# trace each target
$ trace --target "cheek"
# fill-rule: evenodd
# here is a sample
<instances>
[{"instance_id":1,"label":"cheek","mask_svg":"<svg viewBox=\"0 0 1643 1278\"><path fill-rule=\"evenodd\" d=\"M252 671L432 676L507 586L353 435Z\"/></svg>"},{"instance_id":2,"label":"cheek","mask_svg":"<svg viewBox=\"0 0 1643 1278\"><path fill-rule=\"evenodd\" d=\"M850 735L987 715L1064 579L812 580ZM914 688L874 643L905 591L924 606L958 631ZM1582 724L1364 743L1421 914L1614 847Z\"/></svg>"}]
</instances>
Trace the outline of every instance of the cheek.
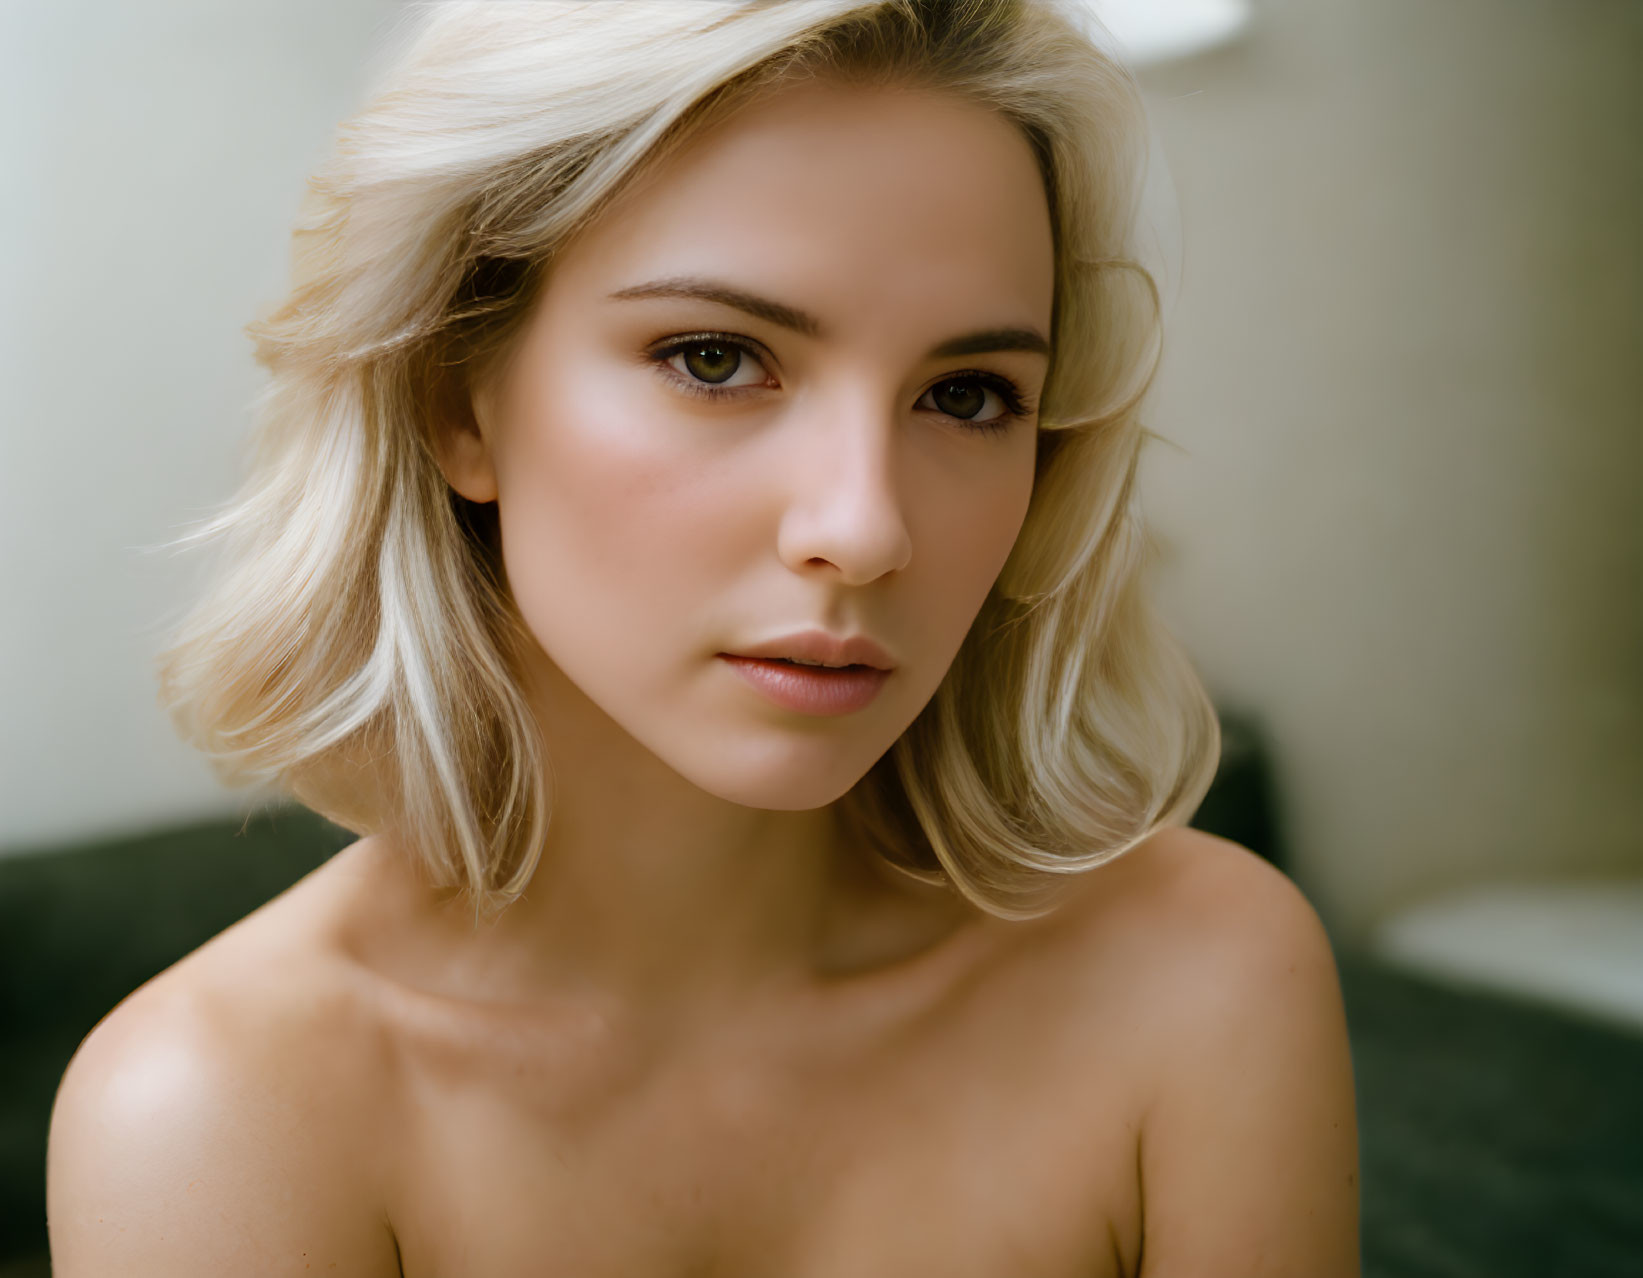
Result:
<instances>
[{"instance_id":1,"label":"cheek","mask_svg":"<svg viewBox=\"0 0 1643 1278\"><path fill-rule=\"evenodd\" d=\"M1000 465L1000 480L977 504L976 526L978 539L983 540L988 548L988 583L996 577L1013 547L1024 521L1033 494L1037 451L1037 433L1035 428L1022 428L1012 440L1006 457Z\"/></svg>"},{"instance_id":2,"label":"cheek","mask_svg":"<svg viewBox=\"0 0 1643 1278\"><path fill-rule=\"evenodd\" d=\"M712 470L691 450L689 430L658 417L654 400L633 387L630 371L625 376L590 377L571 387L561 384L552 400L540 395L518 415L499 465L499 502L504 560L513 594L528 625L550 657L569 667L618 661L636 677L657 660L659 627L689 634L735 550L725 512L736 508L712 481Z\"/></svg>"},{"instance_id":3,"label":"cheek","mask_svg":"<svg viewBox=\"0 0 1643 1278\"><path fill-rule=\"evenodd\" d=\"M926 503L927 512L919 542L928 549L924 556L932 574L940 577L940 588L933 591L932 616L938 615L954 652L1014 547L1032 495L1035 443L1032 430L1023 430L1021 440L1012 440L993 466L960 494L950 491Z\"/></svg>"}]
</instances>

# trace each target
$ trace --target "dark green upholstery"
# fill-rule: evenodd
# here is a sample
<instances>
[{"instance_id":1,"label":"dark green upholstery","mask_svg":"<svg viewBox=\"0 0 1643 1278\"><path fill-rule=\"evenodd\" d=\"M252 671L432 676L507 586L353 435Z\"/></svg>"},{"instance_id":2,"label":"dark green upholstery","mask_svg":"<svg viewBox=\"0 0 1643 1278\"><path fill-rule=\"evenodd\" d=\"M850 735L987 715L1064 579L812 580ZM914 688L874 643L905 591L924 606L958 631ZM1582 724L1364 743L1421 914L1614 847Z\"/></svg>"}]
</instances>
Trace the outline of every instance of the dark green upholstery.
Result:
<instances>
[{"instance_id":1,"label":"dark green upholstery","mask_svg":"<svg viewBox=\"0 0 1643 1278\"><path fill-rule=\"evenodd\" d=\"M350 834L294 806L241 822L211 821L65 849L0 857L0 1261L43 1246L45 1145L51 1101L66 1064L89 1029L132 990L296 881L354 838Z\"/></svg>"},{"instance_id":2,"label":"dark green upholstery","mask_svg":"<svg viewBox=\"0 0 1643 1278\"><path fill-rule=\"evenodd\" d=\"M1450 988L1347 954L1339 961L1358 1086L1365 1278L1639 1278L1643 1273L1643 1036L1518 999Z\"/></svg>"}]
</instances>

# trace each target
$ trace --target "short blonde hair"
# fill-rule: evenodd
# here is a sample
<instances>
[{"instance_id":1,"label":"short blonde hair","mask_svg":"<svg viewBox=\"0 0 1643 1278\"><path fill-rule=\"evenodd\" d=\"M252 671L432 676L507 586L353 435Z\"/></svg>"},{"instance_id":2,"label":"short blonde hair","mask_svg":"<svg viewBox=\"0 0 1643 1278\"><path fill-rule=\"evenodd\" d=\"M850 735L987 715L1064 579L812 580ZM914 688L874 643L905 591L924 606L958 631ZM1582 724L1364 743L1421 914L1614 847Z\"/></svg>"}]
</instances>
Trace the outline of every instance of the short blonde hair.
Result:
<instances>
[{"instance_id":1,"label":"short blonde hair","mask_svg":"<svg viewBox=\"0 0 1643 1278\"><path fill-rule=\"evenodd\" d=\"M1056 264L1052 362L1042 401L1034 492L1019 539L936 694L902 736L837 806L846 829L892 866L955 889L992 914L1021 919L1054 908L1056 883L1123 853L1162 825L1187 821L1208 787L1219 751L1215 714L1190 664L1155 619L1140 585L1147 544L1137 512L1138 404L1154 374L1161 328L1156 287L1129 252L1147 133L1131 76L1058 0L527 0L418 5L362 108L340 126L334 150L312 179L293 237L293 285L288 296L248 330L271 379L260 405L250 474L235 499L180 540L220 545L220 574L159 656L162 702L227 783L270 782L348 829L389 833L440 884L493 913L522 893L543 850L551 809L550 751L520 691L521 656L532 642L502 576L494 506L469 504L446 484L433 448L441 412L505 359L554 254L645 166L754 97L796 75L908 84L964 95L1011 118L1035 148L1050 200Z\"/></svg>"}]
</instances>

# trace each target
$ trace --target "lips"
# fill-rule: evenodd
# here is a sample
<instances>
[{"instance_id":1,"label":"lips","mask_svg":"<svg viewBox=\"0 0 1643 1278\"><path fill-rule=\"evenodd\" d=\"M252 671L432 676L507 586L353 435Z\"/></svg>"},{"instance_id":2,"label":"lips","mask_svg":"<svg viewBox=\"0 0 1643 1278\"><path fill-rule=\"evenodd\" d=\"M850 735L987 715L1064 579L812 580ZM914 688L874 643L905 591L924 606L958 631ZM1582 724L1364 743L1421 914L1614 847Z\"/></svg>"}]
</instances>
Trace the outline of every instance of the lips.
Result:
<instances>
[{"instance_id":1,"label":"lips","mask_svg":"<svg viewBox=\"0 0 1643 1278\"><path fill-rule=\"evenodd\" d=\"M821 664L830 667L867 667L880 671L891 671L896 664L892 656L880 645L866 636L836 637L818 629L791 634L722 655ZM794 668L801 669L806 667L796 664Z\"/></svg>"},{"instance_id":2,"label":"lips","mask_svg":"<svg viewBox=\"0 0 1643 1278\"><path fill-rule=\"evenodd\" d=\"M721 659L749 685L778 707L809 716L832 716L847 715L865 708L874 700L890 676L890 671L856 663L842 668L829 668L790 663L784 659L721 654Z\"/></svg>"}]
</instances>

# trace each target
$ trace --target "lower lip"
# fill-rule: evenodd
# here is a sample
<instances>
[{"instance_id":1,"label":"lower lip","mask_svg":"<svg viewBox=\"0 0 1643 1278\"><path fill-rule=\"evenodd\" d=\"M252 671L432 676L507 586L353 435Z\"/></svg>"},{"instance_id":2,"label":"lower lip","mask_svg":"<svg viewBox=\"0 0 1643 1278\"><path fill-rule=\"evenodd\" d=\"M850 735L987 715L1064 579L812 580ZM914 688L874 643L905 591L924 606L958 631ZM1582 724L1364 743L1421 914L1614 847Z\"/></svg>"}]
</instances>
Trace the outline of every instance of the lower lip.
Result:
<instances>
[{"instance_id":1,"label":"lower lip","mask_svg":"<svg viewBox=\"0 0 1643 1278\"><path fill-rule=\"evenodd\" d=\"M862 710L875 698L888 676L888 671L865 667L839 669L799 666L778 661L720 654L742 678L777 705L799 713L823 716L840 715Z\"/></svg>"}]
</instances>

